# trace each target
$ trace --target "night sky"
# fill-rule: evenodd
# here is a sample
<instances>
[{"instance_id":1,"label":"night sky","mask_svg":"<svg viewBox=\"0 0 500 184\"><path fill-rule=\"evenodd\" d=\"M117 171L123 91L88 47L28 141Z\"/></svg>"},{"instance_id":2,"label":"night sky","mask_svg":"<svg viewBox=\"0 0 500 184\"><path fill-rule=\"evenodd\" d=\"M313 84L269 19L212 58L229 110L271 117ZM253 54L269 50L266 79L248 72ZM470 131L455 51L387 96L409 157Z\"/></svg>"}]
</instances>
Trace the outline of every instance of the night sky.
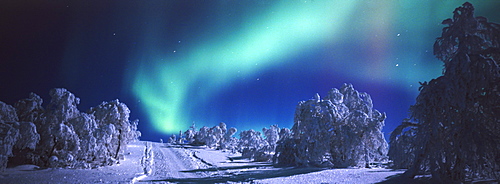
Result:
<instances>
[{"instance_id":1,"label":"night sky","mask_svg":"<svg viewBox=\"0 0 500 184\"><path fill-rule=\"evenodd\" d=\"M296 104L300 101L310 99L318 92L322 97L332 88L340 88L343 83L352 83L356 90L370 94L376 109L387 114L385 132L387 136L408 114L409 106L413 104L418 93L419 82L428 81L441 75L443 64L433 56L432 47L436 37L441 36L441 21L452 17L454 9L465 1L406 0L392 1L377 0L363 1L283 0L279 1L261 0L170 0L42 1L0 1L0 100L12 105L17 101L28 97L30 92L38 93L48 103L50 89L58 87L66 88L81 99L80 110L84 111L105 101L119 99L131 108L131 119L138 119L143 140L155 140L188 128L193 122L199 127L217 125L220 121L240 131L250 129L260 130L273 124L291 128ZM500 23L500 0L469 1L476 7L476 16L484 16L493 22Z\"/></svg>"}]
</instances>

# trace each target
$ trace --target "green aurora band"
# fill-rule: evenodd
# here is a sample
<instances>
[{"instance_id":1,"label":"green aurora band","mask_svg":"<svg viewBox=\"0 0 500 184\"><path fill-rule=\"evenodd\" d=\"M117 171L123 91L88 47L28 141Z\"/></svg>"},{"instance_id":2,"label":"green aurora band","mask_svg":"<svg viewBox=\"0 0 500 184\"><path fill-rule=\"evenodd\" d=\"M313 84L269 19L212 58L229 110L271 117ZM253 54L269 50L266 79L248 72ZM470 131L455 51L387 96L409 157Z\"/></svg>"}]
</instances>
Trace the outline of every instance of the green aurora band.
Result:
<instances>
[{"instance_id":1,"label":"green aurora band","mask_svg":"<svg viewBox=\"0 0 500 184\"><path fill-rule=\"evenodd\" d=\"M287 58L293 57L303 50L312 49L317 45L328 40L336 39L335 35L345 23L346 18L356 5L355 1L316 1L312 3L301 1L282 1L273 8L249 20L247 24L237 31L222 38L215 39L211 38L196 45L179 58L166 56L156 58L152 60L142 60L136 71L133 81L133 92L140 101L144 110L147 114L155 129L162 133L175 133L188 127L191 123L189 119L191 108L189 103L200 103L210 97L220 89L231 84L236 76L251 76L258 71L283 64ZM193 88L203 89L192 94ZM194 102L188 100L191 99L198 99Z\"/></svg>"},{"instance_id":2,"label":"green aurora band","mask_svg":"<svg viewBox=\"0 0 500 184\"><path fill-rule=\"evenodd\" d=\"M415 1L368 0L364 1L335 1L331 0L299 1L284 1L268 2L263 5L252 5L247 8L253 13L235 22L231 17L226 17L231 6L217 0L214 7L207 7L210 11L210 16L215 16L217 21L211 22L207 29L206 25L199 25L200 30L185 30L188 37L176 46L177 38L166 33L166 29L183 30L179 28L166 26L168 18L177 18L166 12L174 12L168 1L162 6L146 3L140 12L145 12L139 19L148 23L141 28L142 36L138 44L139 50L134 51L126 83L131 86L134 95L140 103L142 109L148 117L147 121L157 132L171 134L188 128L198 110L209 111L211 98L226 90L230 89L243 79L257 80L262 73L282 67L296 64L294 59L312 53L318 53L323 60L312 63L306 69L312 73L328 71L348 81L364 81L375 84L384 84L399 88L416 97L419 81L427 81L442 74L442 63L432 56L432 46L442 29L441 21L451 16L450 11L464 3L459 1L435 1L431 0ZM500 5L497 1L471 0L477 11L477 15L488 17L492 22L500 22L493 7ZM206 122L209 127L219 122ZM236 122L244 125L252 122ZM203 126L204 121L195 124ZM243 128L259 126L255 124ZM192 32L199 33L193 36Z\"/></svg>"}]
</instances>

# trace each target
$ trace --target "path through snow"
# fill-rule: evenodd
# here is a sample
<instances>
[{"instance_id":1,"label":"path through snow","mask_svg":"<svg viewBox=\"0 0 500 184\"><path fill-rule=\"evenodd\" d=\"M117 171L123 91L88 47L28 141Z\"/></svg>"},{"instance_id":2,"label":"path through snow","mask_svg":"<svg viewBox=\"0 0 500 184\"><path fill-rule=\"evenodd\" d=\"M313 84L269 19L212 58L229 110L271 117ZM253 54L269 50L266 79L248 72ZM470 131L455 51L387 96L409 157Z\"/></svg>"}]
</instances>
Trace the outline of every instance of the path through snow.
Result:
<instances>
[{"instance_id":1,"label":"path through snow","mask_svg":"<svg viewBox=\"0 0 500 184\"><path fill-rule=\"evenodd\" d=\"M9 168L4 172L0 174L0 183L148 183L152 182L169 183L214 183L237 182L272 183L375 183L384 181L388 178L404 172L380 168L376 169L332 169L310 168L274 168L270 163L262 162L254 162L250 160L241 158L241 154L234 154L200 147L182 146L172 146L168 144L140 141L128 144L128 149L125 155L125 160L121 160L119 165L103 167L95 169L41 169L36 166L30 165L19 166L14 168Z\"/></svg>"}]
</instances>

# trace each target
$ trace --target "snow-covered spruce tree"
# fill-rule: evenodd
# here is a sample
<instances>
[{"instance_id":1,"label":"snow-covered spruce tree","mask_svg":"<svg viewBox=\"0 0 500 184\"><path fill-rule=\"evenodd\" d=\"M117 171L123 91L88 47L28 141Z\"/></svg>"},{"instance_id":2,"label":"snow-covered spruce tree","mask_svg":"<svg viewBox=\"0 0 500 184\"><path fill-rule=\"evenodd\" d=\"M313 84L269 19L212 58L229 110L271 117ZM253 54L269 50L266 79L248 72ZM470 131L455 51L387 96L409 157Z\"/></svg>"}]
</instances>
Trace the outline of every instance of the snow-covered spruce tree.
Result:
<instances>
[{"instance_id":1,"label":"snow-covered spruce tree","mask_svg":"<svg viewBox=\"0 0 500 184\"><path fill-rule=\"evenodd\" d=\"M444 70L443 75L428 82L424 82L420 88L420 93L416 100L416 104L410 108L412 117L417 123L414 139L414 151L415 159L403 176L413 178L416 174L424 172L432 174L432 178L440 183L457 182L466 182L477 179L492 179L500 180L500 69L500 25L488 22L485 17L474 17L474 9L471 3L465 3L453 12L453 18L444 20L443 24L448 25L443 29L442 36L437 39L434 45L434 53L444 64ZM397 152L406 153L407 149Z\"/></svg>"},{"instance_id":2,"label":"snow-covered spruce tree","mask_svg":"<svg viewBox=\"0 0 500 184\"><path fill-rule=\"evenodd\" d=\"M328 92L327 98L323 99L316 93L314 99L299 102L295 111L294 124L291 138L280 140L277 147L275 161L277 165L288 165L330 167L364 166L373 161L380 161L386 158L387 150L387 144L381 131L384 124L385 115L374 109L371 98L368 94L359 92L354 89L351 84L344 84L340 90L334 88Z\"/></svg>"}]
</instances>

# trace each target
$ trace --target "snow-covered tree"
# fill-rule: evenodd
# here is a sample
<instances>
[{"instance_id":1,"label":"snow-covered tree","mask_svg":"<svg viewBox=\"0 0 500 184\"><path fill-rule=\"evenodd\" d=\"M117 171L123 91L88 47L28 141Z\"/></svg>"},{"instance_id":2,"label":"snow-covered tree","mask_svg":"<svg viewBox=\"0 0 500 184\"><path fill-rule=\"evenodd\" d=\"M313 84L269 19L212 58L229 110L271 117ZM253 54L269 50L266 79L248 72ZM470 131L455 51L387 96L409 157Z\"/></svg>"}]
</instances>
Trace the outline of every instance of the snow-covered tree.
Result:
<instances>
[{"instance_id":1,"label":"snow-covered tree","mask_svg":"<svg viewBox=\"0 0 500 184\"><path fill-rule=\"evenodd\" d=\"M179 137L176 143L179 144L184 144L186 139L183 135L182 131L179 131Z\"/></svg>"},{"instance_id":2,"label":"snow-covered tree","mask_svg":"<svg viewBox=\"0 0 500 184\"><path fill-rule=\"evenodd\" d=\"M290 138L280 140L276 149L276 154L275 161L277 165L301 165L345 167L352 166L364 166L371 162L385 159L387 152L387 144L381 131L384 124L385 115L374 109L371 98L368 94L359 92L354 89L351 84L344 84L340 90L334 88L329 91L325 99L321 99L318 93L312 100L299 102L295 111L294 124Z\"/></svg>"},{"instance_id":3,"label":"snow-covered tree","mask_svg":"<svg viewBox=\"0 0 500 184\"><path fill-rule=\"evenodd\" d=\"M130 121L129 118L130 111L128 107L123 103L122 103L117 100L108 102L104 102L98 106L94 107L89 110L89 114L93 114L95 116L97 125L99 127L108 127L114 130L110 132L112 137L111 142L108 147L111 151L111 156L115 159L119 159L123 154L126 149L126 145L130 142L136 139L140 136L140 132L137 131L137 121ZM111 128L112 124L114 128Z\"/></svg>"},{"instance_id":4,"label":"snow-covered tree","mask_svg":"<svg viewBox=\"0 0 500 184\"><path fill-rule=\"evenodd\" d=\"M221 133L222 136L226 135L227 131L227 126L224 122L220 122L219 125L220 128L222 132Z\"/></svg>"},{"instance_id":5,"label":"snow-covered tree","mask_svg":"<svg viewBox=\"0 0 500 184\"><path fill-rule=\"evenodd\" d=\"M7 164L17 164L22 163L27 159L32 158L32 153L36 147L39 140L39 135L36 131L36 128L34 124L30 122L24 122L6 121L5 122L6 118L0 117L0 172L7 167ZM15 161L12 160L15 159Z\"/></svg>"},{"instance_id":6,"label":"snow-covered tree","mask_svg":"<svg viewBox=\"0 0 500 184\"><path fill-rule=\"evenodd\" d=\"M19 134L18 130L12 125L18 121L18 118L16 114L15 109L11 106L0 101L0 147L0 171L3 171L7 166L8 161L8 157L13 157L12 150L18 138Z\"/></svg>"},{"instance_id":7,"label":"snow-covered tree","mask_svg":"<svg viewBox=\"0 0 500 184\"><path fill-rule=\"evenodd\" d=\"M40 124L45 118L43 114L45 109L41 106L43 101L39 96L33 93L30 93L29 98L18 101L14 106L16 112L19 119L19 134L18 143L22 143L19 146L19 144L13 148L13 157L9 158L9 163L14 165L21 164L34 164L38 159L38 155L34 153L35 150L40 140L40 135L37 130L36 124Z\"/></svg>"},{"instance_id":8,"label":"snow-covered tree","mask_svg":"<svg viewBox=\"0 0 500 184\"><path fill-rule=\"evenodd\" d=\"M197 131L194 137L194 142L191 144L198 145L206 145L206 141L209 136L210 131L208 127L204 126L201 128L200 128L198 132Z\"/></svg>"},{"instance_id":9,"label":"snow-covered tree","mask_svg":"<svg viewBox=\"0 0 500 184\"><path fill-rule=\"evenodd\" d=\"M278 166L287 166L296 165L297 161L296 162L297 157L296 157L298 150L297 151L297 146L299 143L299 139L295 139L291 138L291 134L289 137L281 137L277 144L275 151L275 154L274 154L272 159L273 165ZM283 130L279 132L283 132Z\"/></svg>"},{"instance_id":10,"label":"snow-covered tree","mask_svg":"<svg viewBox=\"0 0 500 184\"><path fill-rule=\"evenodd\" d=\"M295 153L297 152L296 147L297 143L293 141L297 140L296 139L292 139L292 134L290 129L286 128L282 128L279 133L279 138L277 142L276 141L275 153L273 156L272 160L273 164L277 166L282 165L291 165L295 164ZM279 157L279 162L278 160Z\"/></svg>"},{"instance_id":11,"label":"snow-covered tree","mask_svg":"<svg viewBox=\"0 0 500 184\"><path fill-rule=\"evenodd\" d=\"M76 118L81 114L76 106L80 103L80 99L65 89L61 88L56 88L49 91L51 99L43 114L44 116L44 121L35 122L41 137L39 147L38 145L36 151L40 157L37 161L37 165L53 167L72 167L75 163L74 157L80 150L79 146L80 140L73 127L73 126L69 121Z\"/></svg>"},{"instance_id":12,"label":"snow-covered tree","mask_svg":"<svg viewBox=\"0 0 500 184\"><path fill-rule=\"evenodd\" d=\"M407 168L412 165L415 158L415 154L414 152L416 148L414 143L415 135L418 125L418 124L410 122L410 119L406 119L391 133L390 142L389 141L390 148L388 154L389 158L393 161L393 168L401 169L402 168Z\"/></svg>"},{"instance_id":13,"label":"snow-covered tree","mask_svg":"<svg viewBox=\"0 0 500 184\"><path fill-rule=\"evenodd\" d=\"M240 139L238 144L238 148L244 158L253 158L256 160L262 160L261 156L264 156L259 152L264 152L264 148L270 145L262 138L261 133L252 129L249 130L243 131L240 134Z\"/></svg>"},{"instance_id":14,"label":"snow-covered tree","mask_svg":"<svg viewBox=\"0 0 500 184\"><path fill-rule=\"evenodd\" d=\"M292 135L291 130L287 128L281 128L281 129L278 136L279 136L279 137L278 141L284 139L290 138Z\"/></svg>"},{"instance_id":15,"label":"snow-covered tree","mask_svg":"<svg viewBox=\"0 0 500 184\"><path fill-rule=\"evenodd\" d=\"M211 128L204 126L198 131L195 131L194 123L189 129L184 132L185 139L188 144L197 145L205 145L209 148L219 149L226 150L235 151L238 143L238 139L232 136L236 133L237 129L233 127L227 130L227 125L222 122L217 126L211 127Z\"/></svg>"},{"instance_id":16,"label":"snow-covered tree","mask_svg":"<svg viewBox=\"0 0 500 184\"><path fill-rule=\"evenodd\" d=\"M36 122L38 123L44 121L45 116L44 115L45 110L42 106L43 100L41 97L34 93L30 93L29 98L23 99L16 102L14 106L15 108L20 121L31 122Z\"/></svg>"},{"instance_id":17,"label":"snow-covered tree","mask_svg":"<svg viewBox=\"0 0 500 184\"><path fill-rule=\"evenodd\" d=\"M169 139L168 142L168 143L172 144L176 144L177 143L177 139L175 134L172 134Z\"/></svg>"},{"instance_id":18,"label":"snow-covered tree","mask_svg":"<svg viewBox=\"0 0 500 184\"><path fill-rule=\"evenodd\" d=\"M209 136L206 142L207 143L207 147L212 148L217 148L219 147L219 143L223 136L224 135L223 130L220 126L215 126L211 128L210 128L209 132Z\"/></svg>"},{"instance_id":19,"label":"snow-covered tree","mask_svg":"<svg viewBox=\"0 0 500 184\"><path fill-rule=\"evenodd\" d=\"M1 126L10 128L0 128L0 139L3 139L2 143L7 140L15 142L14 147L8 147L11 158L9 162L13 164L34 164L42 166L55 167L88 168L113 164L123 157L123 153L128 143L138 138L141 134L137 130L138 121L128 121L130 111L126 105L117 101L105 102L94 108L90 109L88 113L81 112L76 108L80 100L64 88L57 88L50 91L51 100L46 108L42 108L42 100L38 95L31 93L29 98L21 100L15 104L15 109L1 107L0 112ZM3 155L7 155L0 151L0 159L4 159ZM10 144L1 144L3 149ZM7 122L9 126L2 126ZM10 119L5 120L8 116Z\"/></svg>"},{"instance_id":20,"label":"snow-covered tree","mask_svg":"<svg viewBox=\"0 0 500 184\"><path fill-rule=\"evenodd\" d=\"M264 133L265 139L267 142L269 146L267 150L265 151L270 152L274 152L276 148L277 141L279 140L279 133L280 129L279 129L278 125L271 125L269 129L267 128L263 128L262 131Z\"/></svg>"},{"instance_id":21,"label":"snow-covered tree","mask_svg":"<svg viewBox=\"0 0 500 184\"><path fill-rule=\"evenodd\" d=\"M237 132L237 129L233 127L231 127L226 133L224 136L222 142L221 140L220 148L223 150L228 150L232 152L235 152L238 145L238 139L232 136Z\"/></svg>"},{"instance_id":22,"label":"snow-covered tree","mask_svg":"<svg viewBox=\"0 0 500 184\"><path fill-rule=\"evenodd\" d=\"M474 17L474 9L471 3L465 3L453 11L453 18L444 20L443 24L448 25L443 30L441 37L437 38L434 47L434 53L444 64L443 75L428 82L423 82L415 104L410 108L412 118L417 122L414 132L406 136L413 138L413 150L409 150L402 146L398 138L407 138L399 131L395 131L391 141L395 145L393 149L404 149L395 151L393 157L400 158L402 154L410 152L415 157L403 176L412 178L419 173L430 173L435 181L442 183L457 182L466 182L477 179L493 179L500 180L500 87L500 25L489 22L483 17ZM406 165L403 163L396 163L396 165ZM402 162L396 158L394 162Z\"/></svg>"},{"instance_id":23,"label":"snow-covered tree","mask_svg":"<svg viewBox=\"0 0 500 184\"><path fill-rule=\"evenodd\" d=\"M221 141L223 141L224 135L225 135L227 130L226 128L226 124L222 122L217 126L216 126L209 128L205 126L204 126L198 131L193 133L193 128L191 128L185 132L185 134L191 136L191 134L194 134L192 141L187 141L191 143L189 144L198 145L205 145L209 148L213 148L220 149L221 145Z\"/></svg>"},{"instance_id":24,"label":"snow-covered tree","mask_svg":"<svg viewBox=\"0 0 500 184\"><path fill-rule=\"evenodd\" d=\"M195 135L195 132L191 129L189 129L184 132L184 136L186 140L187 144L189 144L193 143Z\"/></svg>"},{"instance_id":25,"label":"snow-covered tree","mask_svg":"<svg viewBox=\"0 0 500 184\"><path fill-rule=\"evenodd\" d=\"M195 123L193 123L190 127L189 129L184 132L184 136L187 144L193 144L195 141L195 137L197 133Z\"/></svg>"},{"instance_id":26,"label":"snow-covered tree","mask_svg":"<svg viewBox=\"0 0 500 184\"><path fill-rule=\"evenodd\" d=\"M83 160L77 164L76 168L88 168L92 166L83 161L98 160L100 159L95 159L95 157L99 157L104 158L104 156L97 156L100 155L105 155L107 150L103 144L108 144L112 141L105 139L106 134L103 129L97 128L99 127L97 123L93 114L89 114L81 112L79 116L69 122L74 128L76 133L80 140L80 150L78 153L77 158Z\"/></svg>"}]
</instances>

